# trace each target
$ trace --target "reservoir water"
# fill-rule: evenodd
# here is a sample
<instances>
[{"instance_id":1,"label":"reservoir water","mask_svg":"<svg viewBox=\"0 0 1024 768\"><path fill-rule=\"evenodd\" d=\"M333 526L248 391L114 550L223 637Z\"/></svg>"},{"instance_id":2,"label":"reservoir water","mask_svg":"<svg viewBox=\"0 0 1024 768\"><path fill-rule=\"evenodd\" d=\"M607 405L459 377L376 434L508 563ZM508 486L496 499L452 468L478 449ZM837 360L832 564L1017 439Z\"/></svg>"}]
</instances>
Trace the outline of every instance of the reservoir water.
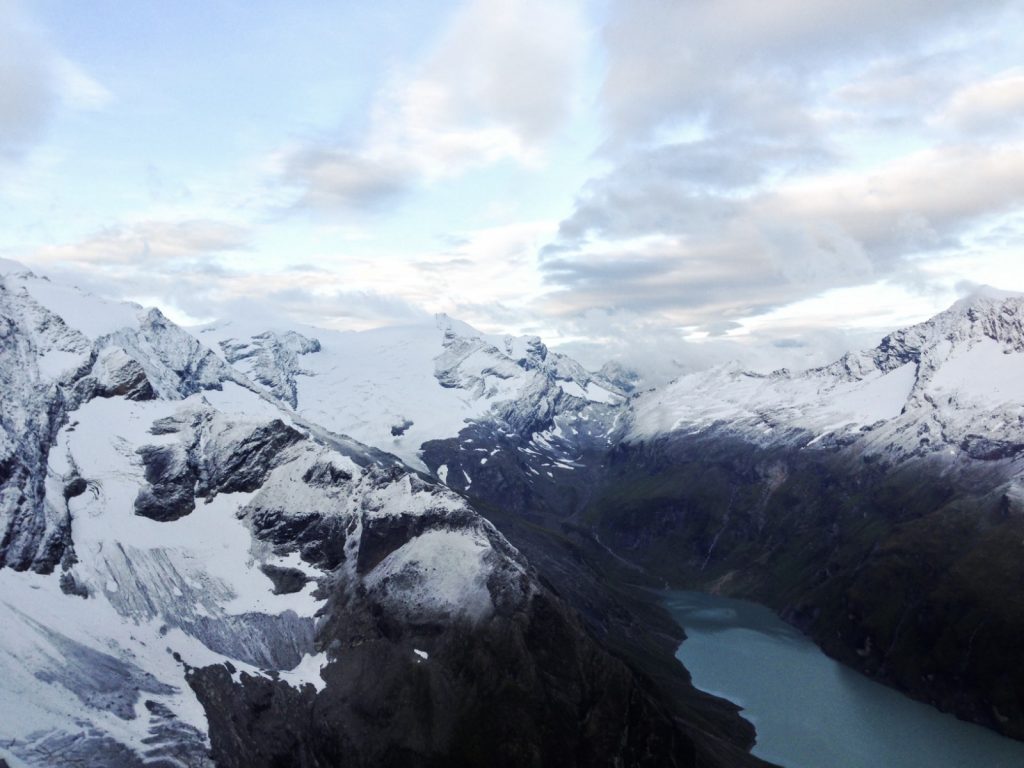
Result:
<instances>
[{"instance_id":1,"label":"reservoir water","mask_svg":"<svg viewBox=\"0 0 1024 768\"><path fill-rule=\"evenodd\" d=\"M754 755L790 768L1024 768L1024 743L1007 739L979 726L969 724L906 697L833 661L798 631L781 621L771 610L752 603L689 592L669 592L665 603L679 624L685 628L687 636L676 655L692 673L695 687L731 700L744 708L743 716L754 724L758 734Z\"/></svg>"}]
</instances>

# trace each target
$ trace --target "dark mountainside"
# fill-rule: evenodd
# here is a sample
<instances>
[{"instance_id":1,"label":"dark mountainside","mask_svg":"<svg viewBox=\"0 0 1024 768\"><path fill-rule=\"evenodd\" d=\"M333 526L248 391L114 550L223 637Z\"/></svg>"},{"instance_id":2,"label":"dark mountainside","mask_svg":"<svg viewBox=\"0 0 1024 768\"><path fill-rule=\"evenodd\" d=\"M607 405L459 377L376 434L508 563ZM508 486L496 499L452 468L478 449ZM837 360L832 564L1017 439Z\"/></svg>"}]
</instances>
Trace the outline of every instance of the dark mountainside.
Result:
<instances>
[{"instance_id":1,"label":"dark mountainside","mask_svg":"<svg viewBox=\"0 0 1024 768\"><path fill-rule=\"evenodd\" d=\"M594 440L581 433L514 451L522 437L470 429L461 438L429 444L425 455L431 467L446 464L451 486L464 491L580 610L597 634L677 695L682 711L693 704L678 678L663 675L673 643L637 642L637 634L657 639L665 616L640 587L695 589L762 602L813 638L829 655L916 698L1014 738L1024 739L1024 668L1019 661L1019 639L1024 631L1024 562L1019 554L1024 535L1024 497L1016 480L1024 471L1024 442L977 433L977 419L957 441L957 411L946 412L925 392L926 421L909 403L891 428L880 425L822 440L804 429L781 429L770 441L725 421L644 439ZM1014 301L955 309L931 322L887 337L869 359L881 369L917 366L919 387L936 373L934 339L1003 344L1005 356L1021 349L1021 307ZM513 442L481 468L468 447L490 442ZM552 477L541 469L571 455L577 470ZM850 376L858 361L848 359L822 371ZM1024 422L1018 406L1004 417L1017 431ZM885 451L870 450L869 440L893 440ZM467 489L459 470L472 468L473 482Z\"/></svg>"}]
</instances>

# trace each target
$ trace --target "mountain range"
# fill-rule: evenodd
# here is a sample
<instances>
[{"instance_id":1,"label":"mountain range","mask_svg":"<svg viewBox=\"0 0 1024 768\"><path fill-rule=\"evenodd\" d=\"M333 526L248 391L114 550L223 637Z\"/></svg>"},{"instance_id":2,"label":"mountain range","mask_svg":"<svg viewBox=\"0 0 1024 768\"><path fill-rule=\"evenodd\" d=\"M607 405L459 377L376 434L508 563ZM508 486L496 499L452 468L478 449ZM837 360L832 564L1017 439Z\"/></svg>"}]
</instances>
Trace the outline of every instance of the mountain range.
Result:
<instances>
[{"instance_id":1,"label":"mountain range","mask_svg":"<svg viewBox=\"0 0 1024 768\"><path fill-rule=\"evenodd\" d=\"M1024 672L1016 651L1024 625L1024 479L1024 297L985 289L924 323L889 334L878 346L817 369L756 374L726 365L644 390L637 375L614 364L593 372L534 337L488 336L454 319L356 333L228 320L192 329L179 328L157 310L103 300L5 261L0 266L0 636L0 766L130 766L752 766L753 729L732 704L696 690L673 654L684 635L660 606L658 590L668 584L755 599L777 610L836 658L908 694L1017 738L1024 738Z\"/></svg>"}]
</instances>

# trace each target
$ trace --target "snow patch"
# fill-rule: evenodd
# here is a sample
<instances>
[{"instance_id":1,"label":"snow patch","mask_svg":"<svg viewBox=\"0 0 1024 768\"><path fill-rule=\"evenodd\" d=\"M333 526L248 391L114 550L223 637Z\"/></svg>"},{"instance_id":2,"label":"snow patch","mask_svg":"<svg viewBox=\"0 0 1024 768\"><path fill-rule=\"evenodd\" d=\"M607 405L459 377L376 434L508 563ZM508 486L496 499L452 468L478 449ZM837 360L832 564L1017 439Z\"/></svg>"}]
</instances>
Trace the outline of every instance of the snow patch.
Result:
<instances>
[{"instance_id":1,"label":"snow patch","mask_svg":"<svg viewBox=\"0 0 1024 768\"><path fill-rule=\"evenodd\" d=\"M493 551L487 538L476 531L430 530L409 541L386 557L366 578L367 588L382 590L404 610L415 616L464 615L472 619L479 619L490 613L493 607L487 583L491 570L487 564L487 558Z\"/></svg>"}]
</instances>

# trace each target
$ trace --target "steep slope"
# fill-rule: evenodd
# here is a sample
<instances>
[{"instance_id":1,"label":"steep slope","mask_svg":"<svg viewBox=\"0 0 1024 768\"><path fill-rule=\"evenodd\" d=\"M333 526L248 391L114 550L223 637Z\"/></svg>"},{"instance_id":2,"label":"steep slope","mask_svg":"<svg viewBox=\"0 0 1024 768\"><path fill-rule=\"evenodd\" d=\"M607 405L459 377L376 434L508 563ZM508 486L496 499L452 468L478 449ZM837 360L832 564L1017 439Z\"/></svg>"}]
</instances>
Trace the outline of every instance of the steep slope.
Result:
<instances>
[{"instance_id":1,"label":"steep slope","mask_svg":"<svg viewBox=\"0 0 1024 768\"><path fill-rule=\"evenodd\" d=\"M624 395L612 378L629 386L629 373L610 365L603 374L590 374L571 359L550 352L537 338L490 338L451 318L439 317L436 324L341 334L306 328L244 328L235 322L201 328L197 334L231 356L231 350L265 345L267 339L297 333L320 348L281 367L278 356L262 357L274 370L253 371L250 355L236 366L267 382L295 376L298 414L359 435L362 439L401 455L468 497L538 567L540 574L583 618L589 631L646 679L652 679L678 719L695 738L700 763L742 765L750 760L744 748L752 743L753 730L736 716L736 707L696 691L674 654L682 635L648 588L660 583L619 564L588 532L563 530L565 507L591 491L593 473L610 447L609 435L623 411Z\"/></svg>"},{"instance_id":2,"label":"steep slope","mask_svg":"<svg viewBox=\"0 0 1024 768\"><path fill-rule=\"evenodd\" d=\"M1024 299L984 290L919 326L893 333L874 349L852 354L818 370L757 375L726 367L686 377L662 388L625 397L626 390L547 351L537 340L492 340L443 317L438 329L402 329L347 336L303 356L296 410L346 427L426 468L482 508L584 616L591 630L676 693L680 711L692 713L701 706L658 662L672 645L636 639L657 637L665 625L626 584L699 586L754 597L773 605L848 663L942 707L1016 736L1024 733L1020 669L1009 660L1020 626L1012 543L1018 539L1024 429L1021 389ZM356 360L357 378L332 371L331 358Z\"/></svg>"},{"instance_id":3,"label":"steep slope","mask_svg":"<svg viewBox=\"0 0 1024 768\"><path fill-rule=\"evenodd\" d=\"M69 412L91 398L117 396L135 400L184 396L206 388L217 387L234 373L186 332L169 324L158 311L97 301L72 288L56 285L25 271L12 270L0 285L0 380L4 396L0 402L0 529L4 530L0 551L0 565L49 573L69 551L69 519L66 499L58 487L47 489L46 462L50 445Z\"/></svg>"},{"instance_id":4,"label":"steep slope","mask_svg":"<svg viewBox=\"0 0 1024 768\"><path fill-rule=\"evenodd\" d=\"M673 654L682 634L667 619L652 588L668 583L752 597L772 606L842 660L907 692L1013 736L1024 737L1024 669L1016 659L1024 618L1019 542L1024 539L1024 298L988 291L822 369L757 375L726 367L690 376L657 390L628 395L630 376L611 367L593 374L532 338L493 338L443 316L435 324L354 334L218 323L190 335L153 310L102 301L4 264L0 286L0 600L4 605L0 752L10 765L338 765L758 765L746 752L753 734L731 705L695 691Z\"/></svg>"},{"instance_id":5,"label":"steep slope","mask_svg":"<svg viewBox=\"0 0 1024 768\"><path fill-rule=\"evenodd\" d=\"M1020 382L1024 367L1021 298L986 289L923 324L893 333L874 349L847 355L832 365L808 371L753 374L728 366L682 378L667 386L625 398L629 377L589 374L531 341L504 344L447 319L436 329L396 329L342 338L331 354L359 362L360 381L329 372L325 355L314 377L316 353L303 355L297 405L328 421L337 402L336 423L349 424L378 447L394 449L473 501L525 552L606 643L678 694L678 711L692 715L700 706L660 663L671 644L652 640L665 628L660 618L628 584L696 586L759 598L814 635L831 654L903 690L1011 735L1024 736L1024 675L1012 649L1024 625L1016 587L1022 577L1012 543L1020 540L1024 419ZM329 383L335 399L312 393ZM311 388L304 407L302 381Z\"/></svg>"},{"instance_id":6,"label":"steep slope","mask_svg":"<svg viewBox=\"0 0 1024 768\"><path fill-rule=\"evenodd\" d=\"M477 421L455 438L426 443L422 458L445 482L469 496L570 599L600 636L636 655L641 647L635 625L619 617L644 612L623 590L625 584L644 583L708 589L766 602L817 639L828 652L860 670L927 701L1015 737L1024 737L1024 671L1014 648L1024 626L1020 587L1024 580L1017 544L1024 539L1024 378L1024 298L983 290L925 323L892 333L877 347L810 371L751 374L730 366L679 379L667 387L636 394L625 405L609 406L597 431L591 431L587 411L559 413L545 429L524 436ZM638 656L651 660L659 651L650 647Z\"/></svg>"},{"instance_id":7,"label":"steep slope","mask_svg":"<svg viewBox=\"0 0 1024 768\"><path fill-rule=\"evenodd\" d=\"M685 378L634 399L621 438L600 471L601 487L576 517L617 553L673 583L759 599L811 634L831 655L935 705L1024 739L1024 671L1016 648L1024 628L1023 567L1018 548L1024 537L1024 389L1019 385L1024 368L1024 298L985 292L958 303L928 322L891 334L877 347L819 369L758 376L727 368Z\"/></svg>"},{"instance_id":8,"label":"steep slope","mask_svg":"<svg viewBox=\"0 0 1024 768\"><path fill-rule=\"evenodd\" d=\"M600 646L511 544L461 497L388 456L311 422L287 406L288 377L253 381L154 311L107 303L6 266L0 289L3 537L0 598L6 619L0 637L0 756L11 766L552 765L758 765L744 754L742 728L733 744L679 723L658 691ZM308 345L287 336L249 354L237 347L229 354L258 368L314 352Z\"/></svg>"}]
</instances>

